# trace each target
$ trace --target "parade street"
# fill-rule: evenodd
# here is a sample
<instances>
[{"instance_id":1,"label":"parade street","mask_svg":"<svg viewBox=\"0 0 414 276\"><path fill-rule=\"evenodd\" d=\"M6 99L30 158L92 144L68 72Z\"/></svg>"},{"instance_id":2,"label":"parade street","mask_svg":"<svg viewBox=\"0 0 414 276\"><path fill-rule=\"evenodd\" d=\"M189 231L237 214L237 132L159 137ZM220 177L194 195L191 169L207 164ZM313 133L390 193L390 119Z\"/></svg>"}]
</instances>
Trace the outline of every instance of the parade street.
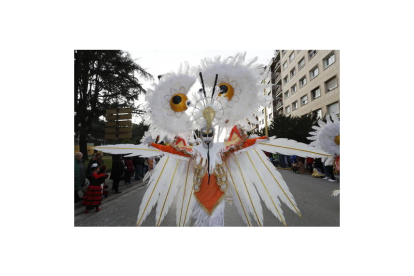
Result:
<instances>
[{"instance_id":1,"label":"parade street","mask_svg":"<svg viewBox=\"0 0 414 276\"><path fill-rule=\"evenodd\" d=\"M314 178L309 174L295 174L290 170L285 170L281 169L280 171L296 201L303 218L300 217L283 204L282 207L287 226L340 226L340 196L334 197L331 195L333 190L339 190L339 183L335 182L329 182L320 178ZM132 187L125 187L120 195L114 195L110 193L109 198L103 201L100 212L96 213L92 211L88 214L84 214L80 206L75 210L75 226L135 226L139 209L143 195L147 189L146 183L139 182L135 182ZM225 211L225 226L246 226L240 217L235 206L226 202ZM264 218L264 226L284 226L281 222L273 216L262 202ZM176 211L174 202L160 226L176 226L175 217ZM142 226L155 226L155 207L143 223Z\"/></svg>"}]
</instances>

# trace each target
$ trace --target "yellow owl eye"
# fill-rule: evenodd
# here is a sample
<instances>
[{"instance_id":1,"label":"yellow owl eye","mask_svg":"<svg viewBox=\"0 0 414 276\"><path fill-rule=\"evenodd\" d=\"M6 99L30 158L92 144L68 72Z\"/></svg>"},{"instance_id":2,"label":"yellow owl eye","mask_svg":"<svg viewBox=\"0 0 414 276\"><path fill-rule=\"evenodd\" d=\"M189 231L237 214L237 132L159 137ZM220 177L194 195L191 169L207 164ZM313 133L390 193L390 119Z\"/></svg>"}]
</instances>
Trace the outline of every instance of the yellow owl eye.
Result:
<instances>
[{"instance_id":1,"label":"yellow owl eye","mask_svg":"<svg viewBox=\"0 0 414 276\"><path fill-rule=\"evenodd\" d=\"M218 96L222 96L223 95L229 100L231 100L234 94L234 90L232 86L226 83L222 83L217 86L219 86L221 91L219 92Z\"/></svg>"},{"instance_id":2,"label":"yellow owl eye","mask_svg":"<svg viewBox=\"0 0 414 276\"><path fill-rule=\"evenodd\" d=\"M188 99L187 96L181 93L177 93L172 96L170 100L170 108L176 112L182 112L186 110L187 108L187 103Z\"/></svg>"},{"instance_id":3,"label":"yellow owl eye","mask_svg":"<svg viewBox=\"0 0 414 276\"><path fill-rule=\"evenodd\" d=\"M340 135L336 136L334 140L337 145L340 145Z\"/></svg>"}]
</instances>

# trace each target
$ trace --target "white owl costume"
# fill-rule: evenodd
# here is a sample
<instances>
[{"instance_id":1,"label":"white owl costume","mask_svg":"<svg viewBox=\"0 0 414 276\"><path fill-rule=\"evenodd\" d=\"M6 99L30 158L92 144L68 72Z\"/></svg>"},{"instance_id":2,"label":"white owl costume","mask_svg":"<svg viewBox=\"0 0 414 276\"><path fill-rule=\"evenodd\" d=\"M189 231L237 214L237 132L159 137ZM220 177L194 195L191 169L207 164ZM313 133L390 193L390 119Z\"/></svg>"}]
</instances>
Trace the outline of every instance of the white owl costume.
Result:
<instances>
[{"instance_id":1,"label":"white owl costume","mask_svg":"<svg viewBox=\"0 0 414 276\"><path fill-rule=\"evenodd\" d=\"M265 87L261 82L260 71L262 67L254 64L257 59L245 63L245 53L226 58L204 59L198 68L190 68L187 64L175 72L163 76L158 84L146 96L147 121L150 125L148 136L157 137L167 137L173 141L169 146L152 143L148 145L144 143L137 145L123 144L93 147L101 152L147 157L162 156L150 178L148 188L141 203L137 220L137 226L141 225L154 207L156 208L156 226L160 225L174 200L176 201L176 226L189 226L191 216L195 219L194 226L224 226L224 198L232 200L246 225L251 226L263 226L263 214L261 201L286 226L281 206L282 202L296 213L301 215L296 203L287 185L280 174L262 151L307 157L330 157L329 153L324 150L291 140L262 137L249 139L244 132L249 130L249 123L256 124L255 110L273 100L262 92ZM228 138L223 142L213 142L212 135L225 133ZM197 134L201 136L194 139Z\"/></svg>"}]
</instances>

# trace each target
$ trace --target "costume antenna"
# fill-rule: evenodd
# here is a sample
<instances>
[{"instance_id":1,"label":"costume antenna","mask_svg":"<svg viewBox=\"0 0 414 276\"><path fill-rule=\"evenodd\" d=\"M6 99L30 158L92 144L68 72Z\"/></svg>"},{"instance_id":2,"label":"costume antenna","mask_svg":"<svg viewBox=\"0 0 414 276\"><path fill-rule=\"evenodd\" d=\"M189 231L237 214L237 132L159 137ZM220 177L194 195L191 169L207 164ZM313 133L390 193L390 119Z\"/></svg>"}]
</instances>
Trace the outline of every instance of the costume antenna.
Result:
<instances>
[{"instance_id":1,"label":"costume antenna","mask_svg":"<svg viewBox=\"0 0 414 276\"><path fill-rule=\"evenodd\" d=\"M213 102L213 97L215 92L215 88L217 84L218 74L216 74L214 86L213 85L212 97L211 102Z\"/></svg>"},{"instance_id":2,"label":"costume antenna","mask_svg":"<svg viewBox=\"0 0 414 276\"><path fill-rule=\"evenodd\" d=\"M205 98L207 98L206 95L205 86L204 88L204 83L203 79L202 74L203 73L199 72L201 82L203 91Z\"/></svg>"}]
</instances>

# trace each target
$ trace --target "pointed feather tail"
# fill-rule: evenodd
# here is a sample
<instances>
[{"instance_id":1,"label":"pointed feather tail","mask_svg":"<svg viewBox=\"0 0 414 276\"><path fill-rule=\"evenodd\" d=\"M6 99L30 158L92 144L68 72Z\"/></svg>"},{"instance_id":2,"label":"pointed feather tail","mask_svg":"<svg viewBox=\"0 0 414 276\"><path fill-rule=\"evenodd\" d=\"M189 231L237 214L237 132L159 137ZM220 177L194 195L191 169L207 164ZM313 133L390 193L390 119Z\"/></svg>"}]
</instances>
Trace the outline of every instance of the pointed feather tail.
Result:
<instances>
[{"instance_id":1,"label":"pointed feather tail","mask_svg":"<svg viewBox=\"0 0 414 276\"><path fill-rule=\"evenodd\" d=\"M183 183L179 188L176 203L176 220L177 226L186 226L190 220L191 216L194 206L195 201L194 194L193 178L194 172L194 161L189 161L186 169L182 179Z\"/></svg>"},{"instance_id":2,"label":"pointed feather tail","mask_svg":"<svg viewBox=\"0 0 414 276\"><path fill-rule=\"evenodd\" d=\"M309 145L284 138L276 138L278 139L273 139L266 142L258 142L258 147L264 151L274 153L278 153L286 155L295 155L303 157L321 158L330 156L328 153L320 149L318 149Z\"/></svg>"},{"instance_id":3,"label":"pointed feather tail","mask_svg":"<svg viewBox=\"0 0 414 276\"><path fill-rule=\"evenodd\" d=\"M185 171L188 166L188 161L186 162L179 159L174 160L176 166L170 166L168 170L165 170L165 174L170 178L166 184L167 184L161 192L160 196L158 200L156 211L157 226L159 226L163 220L173 202L178 191L182 183L182 177Z\"/></svg>"},{"instance_id":4,"label":"pointed feather tail","mask_svg":"<svg viewBox=\"0 0 414 276\"><path fill-rule=\"evenodd\" d=\"M139 210L137 221L137 226L141 225L142 223L149 214L154 206L157 202L159 198L160 193L163 188L163 184L165 181L165 176L164 171L169 162L170 157L166 155L162 157L154 170L153 174L149 182L149 186L144 196L141 204Z\"/></svg>"},{"instance_id":5,"label":"pointed feather tail","mask_svg":"<svg viewBox=\"0 0 414 276\"><path fill-rule=\"evenodd\" d=\"M263 226L263 213L260 198L252 182L248 178L246 174L242 169L239 162L237 154L233 154L226 162L226 165L231 173L232 180L235 190L237 189L240 199L243 203L243 206L247 206L247 210L249 214L253 216L254 219L259 226ZM233 199L239 196L233 194Z\"/></svg>"}]
</instances>

